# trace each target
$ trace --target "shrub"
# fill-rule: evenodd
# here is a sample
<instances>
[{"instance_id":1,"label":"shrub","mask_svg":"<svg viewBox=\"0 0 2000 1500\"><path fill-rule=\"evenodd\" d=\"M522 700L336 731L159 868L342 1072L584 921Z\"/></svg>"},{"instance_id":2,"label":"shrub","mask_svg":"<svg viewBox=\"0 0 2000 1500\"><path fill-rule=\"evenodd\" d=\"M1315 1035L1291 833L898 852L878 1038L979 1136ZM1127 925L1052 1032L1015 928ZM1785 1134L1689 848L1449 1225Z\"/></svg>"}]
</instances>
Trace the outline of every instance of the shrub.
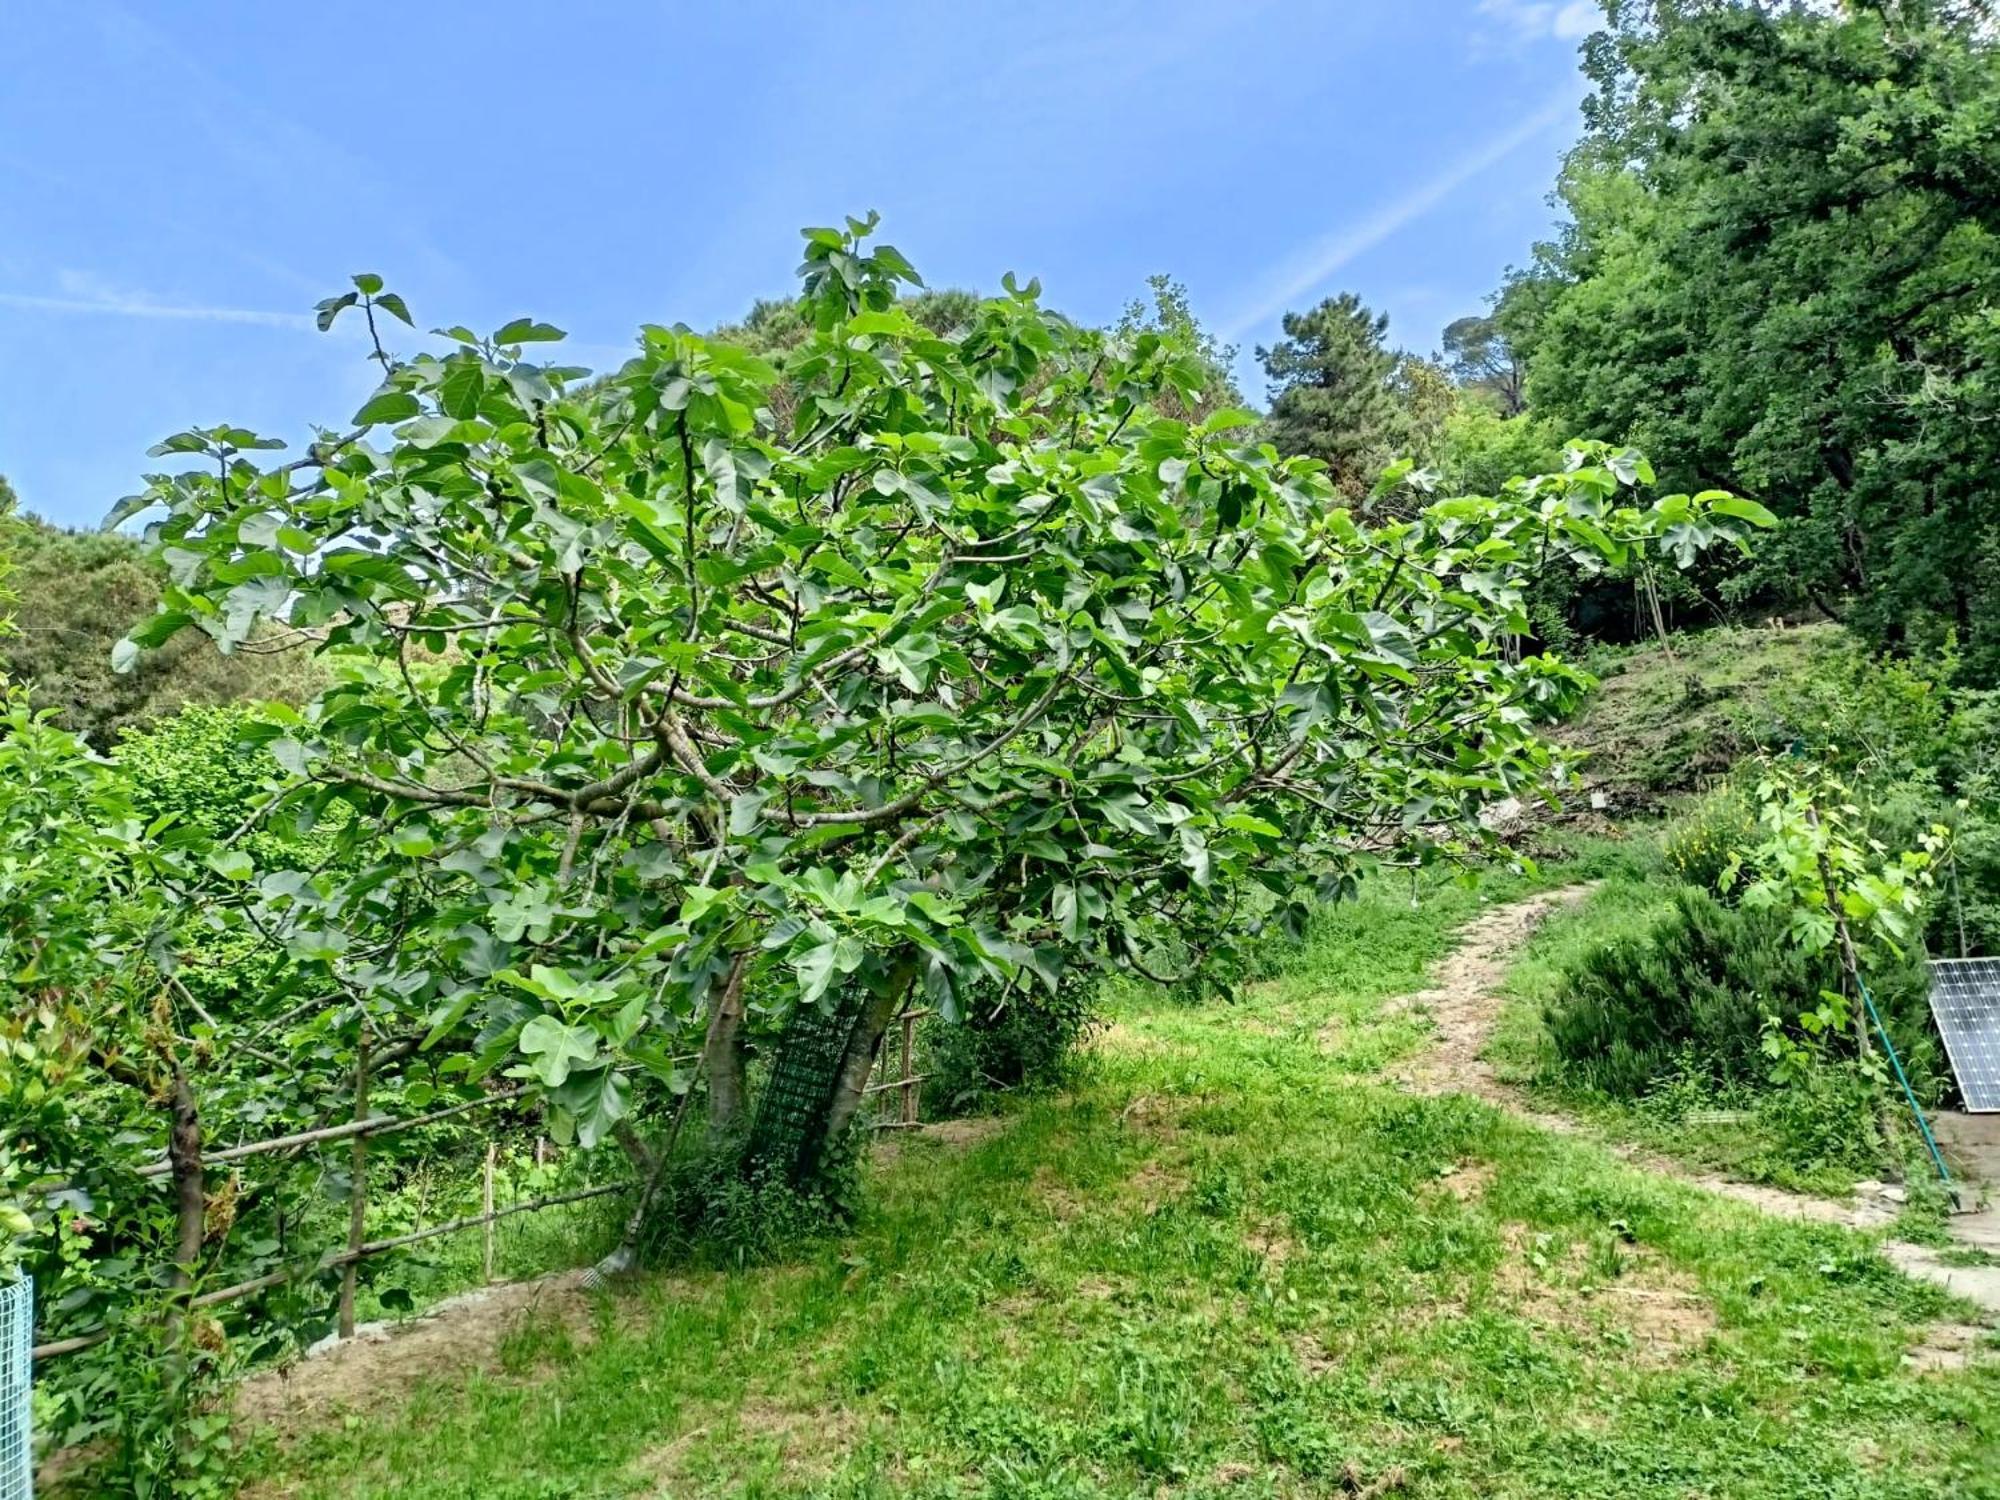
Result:
<instances>
[{"instance_id":1,"label":"shrub","mask_svg":"<svg viewBox=\"0 0 2000 1500\"><path fill-rule=\"evenodd\" d=\"M640 1252L648 1264L721 1268L775 1263L794 1258L815 1241L851 1222L858 1199L858 1155L852 1135L843 1138L806 1185L796 1185L781 1167L729 1149L705 1152L671 1167L647 1213L640 1237Z\"/></svg>"},{"instance_id":2,"label":"shrub","mask_svg":"<svg viewBox=\"0 0 2000 1500\"><path fill-rule=\"evenodd\" d=\"M1068 1079L1075 1060L1075 1049L1092 1022L1096 983L1070 980L1052 995L1040 990L1018 991L1002 1006L979 1002L958 1025L934 1025L929 1028L929 1081L925 1090L928 1115L959 1115L977 1111L997 1093L1058 1086Z\"/></svg>"},{"instance_id":3,"label":"shrub","mask_svg":"<svg viewBox=\"0 0 2000 1500\"><path fill-rule=\"evenodd\" d=\"M1806 670L1789 680L1775 698L1783 716L1783 734L1856 781L1871 837L1892 848L1913 848L1923 830L1942 822L1953 829L1951 856L1938 873L1938 891L1926 907L1925 943L1933 953L1978 954L2000 952L2000 692L1965 686L1955 645L1903 659L1876 657L1845 641L1814 652Z\"/></svg>"},{"instance_id":4,"label":"shrub","mask_svg":"<svg viewBox=\"0 0 2000 1500\"><path fill-rule=\"evenodd\" d=\"M1789 942L1781 925L1761 914L1731 911L1710 895L1689 888L1679 895L1673 909L1644 934L1615 941L1586 955L1567 972L1559 992L1546 1009L1546 1022L1560 1067L1569 1082L1616 1097L1636 1098L1674 1071L1678 1054L1689 1047L1703 1060L1715 1082L1729 1082L1761 1075L1760 1035L1765 1014L1792 1015L1814 1002L1822 985L1837 980L1831 965L1808 960Z\"/></svg>"},{"instance_id":5,"label":"shrub","mask_svg":"<svg viewBox=\"0 0 2000 1500\"><path fill-rule=\"evenodd\" d=\"M1704 892L1687 887L1649 931L1595 948L1570 967L1543 1013L1562 1082L1617 1098L1639 1099L1672 1082L1687 1089L1697 1076L1719 1092L1766 1085L1770 1069L1762 1045L1765 1017L1776 1015L1796 1037L1795 1017L1819 1007L1822 992L1840 988L1839 961L1832 950L1808 955L1793 941L1781 916L1768 910L1734 909ZM1870 976L1871 991L1919 1094L1939 1094L1941 1054L1930 1027L1921 962L1914 957L1901 966Z\"/></svg>"},{"instance_id":6,"label":"shrub","mask_svg":"<svg viewBox=\"0 0 2000 1500\"><path fill-rule=\"evenodd\" d=\"M1857 1069L1835 1065L1819 1056L1781 1089L1767 1090L1756 1103L1757 1119L1774 1140L1787 1168L1805 1174L1823 1170L1860 1176L1881 1171L1886 1157L1880 1128L1885 1120L1906 1120L1897 1106L1885 1110L1881 1091Z\"/></svg>"},{"instance_id":7,"label":"shrub","mask_svg":"<svg viewBox=\"0 0 2000 1500\"><path fill-rule=\"evenodd\" d=\"M1757 827L1754 808L1738 786L1728 785L1706 794L1668 833L1663 850L1667 870L1684 884L1727 898L1739 891L1744 880L1740 871L1724 886L1724 876L1733 860L1756 839Z\"/></svg>"}]
</instances>

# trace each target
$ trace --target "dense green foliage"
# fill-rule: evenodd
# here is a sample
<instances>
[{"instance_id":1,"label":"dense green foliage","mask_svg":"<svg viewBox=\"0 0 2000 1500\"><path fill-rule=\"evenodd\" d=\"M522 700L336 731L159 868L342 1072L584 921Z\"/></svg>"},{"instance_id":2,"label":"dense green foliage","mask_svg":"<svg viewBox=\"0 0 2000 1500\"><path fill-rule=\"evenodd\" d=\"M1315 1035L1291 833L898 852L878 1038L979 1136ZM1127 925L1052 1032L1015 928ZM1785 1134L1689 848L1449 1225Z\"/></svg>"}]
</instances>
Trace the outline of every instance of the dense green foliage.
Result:
<instances>
[{"instance_id":1,"label":"dense green foliage","mask_svg":"<svg viewBox=\"0 0 2000 1500\"><path fill-rule=\"evenodd\" d=\"M1052 992L1036 991L1022 996L1006 1007L973 1012L962 1025L931 1030L927 1057L926 1112L937 1117L969 1113L991 1106L995 1094L1052 1087L1066 1081L1076 1063L1076 1049L1096 1013L1098 985L1087 979L1073 979Z\"/></svg>"},{"instance_id":2,"label":"dense green foliage","mask_svg":"<svg viewBox=\"0 0 2000 1500\"><path fill-rule=\"evenodd\" d=\"M1685 1050L1722 1082L1751 1080L1764 1072L1758 1052L1767 995L1814 999L1832 967L1811 965L1785 939L1782 923L1726 910L1711 897L1687 890L1650 933L1608 944L1592 953L1570 974L1563 995L1545 1012L1549 1035L1566 1074L1577 1083L1619 1097L1638 1097L1673 1070Z\"/></svg>"},{"instance_id":3,"label":"dense green foliage","mask_svg":"<svg viewBox=\"0 0 2000 1500\"><path fill-rule=\"evenodd\" d=\"M737 345L762 356L780 356L810 339L815 329L808 311L794 298L761 298L756 300L740 322L721 326L709 336L715 340ZM900 304L914 321L942 337L952 337L960 332L976 318L980 299L977 294L966 290L922 288L899 297Z\"/></svg>"},{"instance_id":4,"label":"dense green foliage","mask_svg":"<svg viewBox=\"0 0 2000 1500\"><path fill-rule=\"evenodd\" d=\"M1793 674L1774 695L1786 741L1852 783L1868 837L1889 850L1915 850L1934 824L1950 832L1915 943L1928 953L1962 956L2000 951L2000 692L1966 685L1963 664L1953 651L1883 660L1837 636L1814 654L1807 669Z\"/></svg>"},{"instance_id":5,"label":"dense green foliage","mask_svg":"<svg viewBox=\"0 0 2000 1500\"><path fill-rule=\"evenodd\" d=\"M1920 1200L1930 1168L1905 1106L1875 1077L1854 1065L1841 1037L1805 1039L1799 1030L1766 1027L1755 1058L1742 1058L1725 1073L1700 1041L1644 1050L1657 1036L1649 1016L1685 1030L1689 1017L1664 985L1651 939L1666 932L1669 946L1688 941L1679 907L1683 901L1708 902L1707 914L1727 932L1740 914L1663 877L1646 848L1625 845L1625 867L1611 869L1585 900L1543 924L1507 978L1510 1005L1492 1052L1503 1076L1537 1094L1546 1105L1592 1122L1612 1139L1637 1142L1662 1155L1733 1178L1837 1197L1850 1193L1860 1179L1904 1178ZM1617 950L1628 960L1606 975L1599 994L1620 1001L1620 1009L1598 1018L1600 1042L1626 1035L1636 1067L1626 1077L1597 1082L1590 1056L1565 1060L1550 1037L1548 1017L1566 1012L1582 975L1609 951ZM1894 1033L1913 1055L1920 1087L1933 1100L1939 1054L1928 1032L1920 982L1895 987ZM1754 1005L1720 992L1712 974L1697 980L1705 1000L1748 1024ZM1793 963L1797 945L1779 940L1768 949L1781 974ZM1766 940L1784 939L1780 924L1753 913L1753 930ZM1762 1046L1776 1039L1783 1066Z\"/></svg>"},{"instance_id":6,"label":"dense green foliage","mask_svg":"<svg viewBox=\"0 0 2000 1500\"><path fill-rule=\"evenodd\" d=\"M304 706L186 713L126 739L115 762L20 708L0 738L0 831L10 847L3 1086L20 1145L7 1163L25 1255L54 1295L44 1334L90 1341L57 1387L65 1436L116 1435L123 1477L192 1492L213 1477L198 1421L211 1373L326 1326L337 1215L354 1181L324 1149L306 1174L271 1156L210 1162L216 1141L258 1140L372 1110L399 1116L506 1095L562 1144L623 1146L660 1244L712 1229L746 1258L846 1194L849 1135L884 1034L905 1003L969 1024L961 1074L1013 1084L1051 1077L1079 1030L1099 974L1125 971L1211 985L1383 858L1421 864L1472 846L1488 803L1560 783L1566 765L1536 729L1583 688L1575 668L1522 651L1525 588L1544 561L1608 568L1657 551L1682 563L1761 524L1758 508L1716 492L1641 500L1651 472L1635 452L1580 446L1557 472L1361 520L1318 465L1253 441L1254 413L1212 406L1217 367L1167 286L1126 330L1090 331L1040 307L1033 286L953 310L944 332L917 318L909 264L854 223L808 233L799 337L773 364L730 338L650 326L623 367L600 377L528 357L560 332L528 319L405 359L379 341L408 308L371 275L320 312L365 318L384 378L347 430L274 462L275 441L230 426L176 434L156 451L189 462L125 504L170 572L159 611L110 653L124 671L184 642L309 655L320 689ZM381 1189L452 1144L415 1131L371 1156ZM208 1312L202 1297L242 1283L255 1295ZM691 1098L705 1101L707 1130L678 1131Z\"/></svg>"},{"instance_id":7,"label":"dense green foliage","mask_svg":"<svg viewBox=\"0 0 2000 1500\"><path fill-rule=\"evenodd\" d=\"M112 648L136 624L155 611L167 580L167 568L147 556L136 539L121 534L64 530L0 507L0 554L8 559L11 627L0 646L0 670L28 690L34 703L102 750L114 745L122 730L151 722L188 704L217 705L254 697L297 700L311 690L311 674L296 657L279 663L258 654L254 641L230 657L200 648L193 640L172 644L130 672L118 673L112 666Z\"/></svg>"},{"instance_id":8,"label":"dense green foliage","mask_svg":"<svg viewBox=\"0 0 2000 1500\"><path fill-rule=\"evenodd\" d=\"M1955 629L1968 673L1985 682L2000 675L2000 521L1987 493L2000 459L2000 315L1993 297L2000 247L2000 81L1988 8L1949 0L1870 0L1838 7L1745 5L1729 0L1660 0L1613 5L1609 27L1584 49L1595 88L1586 137L1568 158L1558 190L1570 221L1505 295L1499 320L1528 365L1527 395L1535 411L1573 430L1639 443L1668 455L1674 483L1723 485L1757 497L1786 519L1781 540L1728 589L1820 604L1879 646L1937 645Z\"/></svg>"},{"instance_id":9,"label":"dense green foliage","mask_svg":"<svg viewBox=\"0 0 2000 1500\"><path fill-rule=\"evenodd\" d=\"M1683 773L1674 790L1716 781L1705 794L1672 803L1658 875L1609 893L1524 990L1547 1023L1515 1028L1513 1061L1575 1106L1613 1101L1620 1126L1739 1173L1825 1187L1890 1172L1928 1173L1875 1037L1863 1039L1856 977L1866 981L1920 1095L1933 1105L1955 1103L1951 1078L1925 1003L1925 955L1983 951L2000 891L1992 865L1991 694L1962 686L1951 661L1881 660L1828 626L1805 630L1732 630L1621 655L1598 700L1567 732L1615 757L1605 783L1623 803L1677 753ZM1734 1129L1698 1123L1717 1108L1738 1120ZM1703 762L1680 753L1691 743L1716 752Z\"/></svg>"},{"instance_id":10,"label":"dense green foliage","mask_svg":"<svg viewBox=\"0 0 2000 1500\"><path fill-rule=\"evenodd\" d=\"M1764 1084L1772 1067L1763 1045L1767 1018L1789 1021L1820 1006L1822 993L1842 986L1838 958L1827 948L1810 953L1793 941L1785 914L1732 908L1690 886L1677 893L1673 908L1646 933L1605 944L1586 955L1571 971L1562 993L1546 1010L1549 1035L1567 1081L1614 1097L1636 1098L1692 1067L1719 1088ZM1893 1020L1892 1031L1923 1077L1935 1077L1940 1058L1929 1032L1920 976L1906 969L1873 975L1878 1003Z\"/></svg>"},{"instance_id":11,"label":"dense green foliage","mask_svg":"<svg viewBox=\"0 0 2000 1500\"><path fill-rule=\"evenodd\" d=\"M1521 627L1520 577L1548 555L1618 559L1656 535L1682 559L1756 521L1756 508L1714 494L1623 506L1618 492L1648 471L1625 454L1364 531L1316 473L1240 440L1249 414L1221 411L1196 427L1158 414L1156 395L1195 401L1207 367L1176 339L1096 334L1039 309L1031 288L986 303L956 338L940 338L896 300L909 267L858 226L809 236L804 309L816 331L778 368L681 330L647 329L639 357L594 383L521 356L556 331L524 321L445 358L392 359L355 435L268 470L249 462L265 441L232 429L181 435L163 451L210 454L210 464L153 481L156 543L186 562L145 646L195 626L227 644L269 620L341 659L342 680L274 731L288 817L352 806L357 839L393 828L388 850L355 848L345 872L245 869L252 913L393 1027L425 1026L472 1080L499 1068L542 1084L562 1126L592 1144L632 1112L638 1079L685 1089L688 1056L701 1052L716 1136L740 1128L744 1038L805 1006L836 1009L848 1037L816 1131L830 1143L846 1125L887 1020L906 994L923 993L950 1018L1095 964L1144 963L1164 932L1197 963L1249 940L1274 902L1295 923L1312 888L1337 889L1363 853L1435 843L1554 764L1530 726L1578 686L1570 669L1504 649ZM778 425L766 396L782 380L793 409Z\"/></svg>"},{"instance_id":12,"label":"dense green foliage","mask_svg":"<svg viewBox=\"0 0 2000 1500\"><path fill-rule=\"evenodd\" d=\"M0 1190L27 1214L0 1217L0 1261L22 1261L39 1287L38 1339L91 1341L39 1370L38 1426L51 1445L80 1445L103 1462L102 1491L205 1496L227 1488L226 1416L211 1409L216 1380L250 1361L289 1351L332 1327L335 1276L320 1259L342 1242L350 1181L346 1142L221 1164L205 1158L212 1149L325 1125L350 1113L357 1041L371 1037L381 1064L370 1093L374 1110L397 1117L475 1094L412 1055L416 1039L384 1040L326 982L240 920L240 858L319 865L340 852L321 830L251 822L275 768L267 752L240 740L245 709L191 710L124 739L116 759L100 757L12 692L0 731L0 941L7 956L6 1005L0 1012L0 1102L7 1128L0 1154ZM441 1170L458 1181L428 1194L434 1206L465 1205L468 1144L460 1121L382 1139L372 1146L376 1236L413 1227L393 1196L407 1177ZM368 1265L361 1286L384 1309L409 1303L395 1262ZM268 1276L273 1283L212 1312L189 1299ZM473 1152L514 1129L504 1109L480 1116Z\"/></svg>"},{"instance_id":13,"label":"dense green foliage","mask_svg":"<svg viewBox=\"0 0 2000 1500\"><path fill-rule=\"evenodd\" d=\"M1546 472L1559 463L1564 441L1553 420L1533 414L1502 416L1482 400L1460 399L1449 408L1439 433L1435 463L1440 475L1440 487L1447 492L1488 493L1502 486L1514 475Z\"/></svg>"}]
</instances>

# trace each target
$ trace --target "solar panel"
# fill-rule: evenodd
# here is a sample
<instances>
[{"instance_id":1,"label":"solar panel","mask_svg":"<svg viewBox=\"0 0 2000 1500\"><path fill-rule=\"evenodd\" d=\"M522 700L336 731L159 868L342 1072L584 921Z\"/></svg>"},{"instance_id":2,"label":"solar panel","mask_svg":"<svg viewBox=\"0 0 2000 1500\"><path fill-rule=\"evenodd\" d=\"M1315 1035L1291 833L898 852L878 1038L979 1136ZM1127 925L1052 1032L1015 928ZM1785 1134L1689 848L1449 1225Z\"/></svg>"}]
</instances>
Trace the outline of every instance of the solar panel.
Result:
<instances>
[{"instance_id":1,"label":"solar panel","mask_svg":"<svg viewBox=\"0 0 2000 1500\"><path fill-rule=\"evenodd\" d=\"M1953 1068L1966 1109L1971 1112L2000 1112L2000 957L1932 961L1931 1008Z\"/></svg>"}]
</instances>

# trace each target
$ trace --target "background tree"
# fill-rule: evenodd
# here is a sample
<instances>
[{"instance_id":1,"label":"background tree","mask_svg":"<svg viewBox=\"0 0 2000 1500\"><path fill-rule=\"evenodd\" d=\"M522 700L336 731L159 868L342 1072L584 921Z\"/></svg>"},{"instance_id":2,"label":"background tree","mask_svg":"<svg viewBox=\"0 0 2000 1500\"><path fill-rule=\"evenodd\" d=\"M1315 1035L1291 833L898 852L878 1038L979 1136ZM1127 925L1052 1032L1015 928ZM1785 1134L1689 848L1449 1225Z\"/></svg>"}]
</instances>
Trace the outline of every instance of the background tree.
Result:
<instances>
[{"instance_id":1,"label":"background tree","mask_svg":"<svg viewBox=\"0 0 2000 1500\"><path fill-rule=\"evenodd\" d=\"M797 299L758 298L740 322L719 327L709 336L765 356L778 355L792 350L811 336L813 328ZM915 321L934 332L946 337L965 327L976 315L980 300L977 294L966 290L920 288L899 299Z\"/></svg>"},{"instance_id":2,"label":"background tree","mask_svg":"<svg viewBox=\"0 0 2000 1500\"><path fill-rule=\"evenodd\" d=\"M1125 338L1150 333L1185 351L1196 360L1202 372L1201 393L1189 411L1169 413L1201 419L1215 411L1241 407L1245 402L1232 373L1237 353L1237 346L1220 343L1197 319L1185 285L1162 272L1147 278L1148 297L1132 299L1123 311L1114 331Z\"/></svg>"},{"instance_id":3,"label":"background tree","mask_svg":"<svg viewBox=\"0 0 2000 1500\"><path fill-rule=\"evenodd\" d=\"M1282 342L1256 351L1270 381L1268 434L1281 452L1319 458L1343 496L1365 495L1406 439L1407 420L1395 388L1398 356L1384 346L1388 315L1370 312L1353 293L1342 293L1305 312L1284 314Z\"/></svg>"},{"instance_id":4,"label":"background tree","mask_svg":"<svg viewBox=\"0 0 2000 1500\"><path fill-rule=\"evenodd\" d=\"M1436 464L1443 493L1496 494L1510 478L1548 472L1561 466L1564 442L1553 421L1531 412L1505 418L1483 400L1457 400L1446 415L1438 438Z\"/></svg>"},{"instance_id":5,"label":"background tree","mask_svg":"<svg viewBox=\"0 0 2000 1500\"><path fill-rule=\"evenodd\" d=\"M1518 416L1525 408L1525 370L1510 340L1495 315L1462 317L1447 325L1442 334L1442 364L1461 387L1487 396L1502 417Z\"/></svg>"},{"instance_id":6,"label":"background tree","mask_svg":"<svg viewBox=\"0 0 2000 1500\"><path fill-rule=\"evenodd\" d=\"M1443 457L1446 432L1461 400L1446 369L1436 361L1404 351L1397 355L1390 387L1399 409L1400 456L1412 459L1418 466L1434 471ZM1522 474L1547 472L1559 465L1551 464L1535 469L1517 471Z\"/></svg>"},{"instance_id":7,"label":"background tree","mask_svg":"<svg viewBox=\"0 0 2000 1500\"><path fill-rule=\"evenodd\" d=\"M1727 485L1759 496L1786 521L1781 536L1730 590L1813 602L1879 646L1920 647L1956 633L1971 680L2000 680L2000 517L1987 492L2000 457L2000 321L1994 289L2000 269L2000 74L1985 6L1886 0L1832 8L1687 1L1619 6L1585 51L1596 92L1558 188L1571 221L1504 294L1500 320L1528 362L1530 401L1568 430L1617 435L1669 455L1674 483Z\"/></svg>"},{"instance_id":8,"label":"background tree","mask_svg":"<svg viewBox=\"0 0 2000 1500\"><path fill-rule=\"evenodd\" d=\"M156 609L169 576L165 564L147 556L137 539L116 533L72 531L29 516L0 513L0 552L10 564L13 625L0 647L0 662L11 680L27 689L31 702L102 750L113 746L121 733L189 705L218 705L254 698L300 699L308 695L317 676L308 661L296 655L275 660L251 640L228 656L196 647L192 639L150 655L134 672L114 671L111 654L116 643Z\"/></svg>"}]
</instances>

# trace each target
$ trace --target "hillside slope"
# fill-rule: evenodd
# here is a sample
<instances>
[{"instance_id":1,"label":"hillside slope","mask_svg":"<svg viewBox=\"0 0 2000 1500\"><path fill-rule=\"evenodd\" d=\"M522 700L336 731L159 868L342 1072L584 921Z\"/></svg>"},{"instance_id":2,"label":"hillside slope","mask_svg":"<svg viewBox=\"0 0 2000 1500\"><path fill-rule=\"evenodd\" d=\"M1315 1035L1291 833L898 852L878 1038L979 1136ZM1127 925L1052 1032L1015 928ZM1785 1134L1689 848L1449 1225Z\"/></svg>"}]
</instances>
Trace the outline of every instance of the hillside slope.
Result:
<instances>
[{"instance_id":1,"label":"hillside slope","mask_svg":"<svg viewBox=\"0 0 2000 1500\"><path fill-rule=\"evenodd\" d=\"M1586 663L1601 681L1579 713L1555 732L1559 741L1590 753L1582 774L1586 792L1603 794L1605 810L1615 815L1657 813L1673 795L1701 789L1756 749L1783 749L1795 733L1788 718L1788 692L1817 653L1835 649L1843 638L1839 628L1827 623L1780 628L1728 627L1674 637L1671 654L1657 643L1597 653Z\"/></svg>"}]
</instances>

